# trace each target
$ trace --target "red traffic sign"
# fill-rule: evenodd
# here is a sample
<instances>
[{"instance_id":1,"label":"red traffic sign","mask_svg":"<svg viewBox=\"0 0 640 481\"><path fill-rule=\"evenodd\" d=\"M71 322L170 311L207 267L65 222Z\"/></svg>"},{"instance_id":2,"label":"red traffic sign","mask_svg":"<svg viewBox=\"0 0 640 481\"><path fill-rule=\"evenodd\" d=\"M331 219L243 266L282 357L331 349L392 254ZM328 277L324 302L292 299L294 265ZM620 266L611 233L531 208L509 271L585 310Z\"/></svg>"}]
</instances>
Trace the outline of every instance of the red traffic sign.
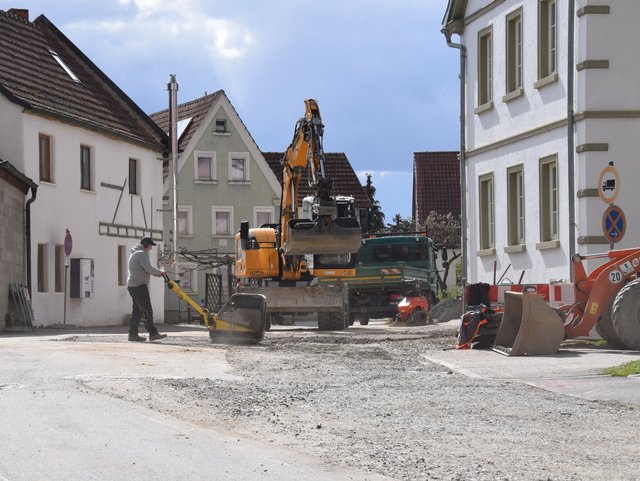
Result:
<instances>
[{"instance_id":1,"label":"red traffic sign","mask_svg":"<svg viewBox=\"0 0 640 481\"><path fill-rule=\"evenodd\" d=\"M64 242L64 249L66 256L70 256L72 251L72 244L73 244L71 235L69 230L67 228L66 231Z\"/></svg>"},{"instance_id":2,"label":"red traffic sign","mask_svg":"<svg viewBox=\"0 0 640 481\"><path fill-rule=\"evenodd\" d=\"M608 241L613 243L621 241L626 231L626 218L621 208L615 205L611 205L604 212L602 220L602 226L604 234Z\"/></svg>"},{"instance_id":3,"label":"red traffic sign","mask_svg":"<svg viewBox=\"0 0 640 481\"><path fill-rule=\"evenodd\" d=\"M618 171L611 165L604 168L599 176L598 185L598 192L602 201L606 203L613 203L617 198L620 188L620 177Z\"/></svg>"}]
</instances>

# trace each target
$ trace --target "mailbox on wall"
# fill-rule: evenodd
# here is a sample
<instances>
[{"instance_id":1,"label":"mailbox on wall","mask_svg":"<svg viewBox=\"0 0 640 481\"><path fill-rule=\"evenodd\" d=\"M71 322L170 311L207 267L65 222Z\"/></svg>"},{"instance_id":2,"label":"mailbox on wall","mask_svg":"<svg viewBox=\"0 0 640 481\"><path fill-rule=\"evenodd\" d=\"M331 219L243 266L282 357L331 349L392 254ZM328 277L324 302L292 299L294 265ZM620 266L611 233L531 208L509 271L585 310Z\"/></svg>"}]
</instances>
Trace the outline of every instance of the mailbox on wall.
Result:
<instances>
[{"instance_id":1,"label":"mailbox on wall","mask_svg":"<svg viewBox=\"0 0 640 481\"><path fill-rule=\"evenodd\" d=\"M90 298L94 297L94 288L95 284L94 279L94 259L84 258L72 258L70 262L70 298Z\"/></svg>"}]
</instances>

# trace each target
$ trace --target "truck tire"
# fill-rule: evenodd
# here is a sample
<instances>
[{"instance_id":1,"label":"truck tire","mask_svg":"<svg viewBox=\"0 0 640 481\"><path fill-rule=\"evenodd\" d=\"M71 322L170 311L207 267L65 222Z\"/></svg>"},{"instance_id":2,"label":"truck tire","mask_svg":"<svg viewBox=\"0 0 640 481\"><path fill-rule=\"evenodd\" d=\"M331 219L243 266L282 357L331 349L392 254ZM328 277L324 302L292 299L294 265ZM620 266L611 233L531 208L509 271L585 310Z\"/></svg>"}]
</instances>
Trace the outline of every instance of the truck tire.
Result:
<instances>
[{"instance_id":1,"label":"truck tire","mask_svg":"<svg viewBox=\"0 0 640 481\"><path fill-rule=\"evenodd\" d=\"M600 336L604 339L611 348L618 349L629 349L621 340L614 328L612 320L613 298L603 311L603 312L596 324L596 330Z\"/></svg>"},{"instance_id":2,"label":"truck tire","mask_svg":"<svg viewBox=\"0 0 640 481\"><path fill-rule=\"evenodd\" d=\"M322 331L341 330L345 330L345 323L343 315L341 312L332 311L330 312L318 312L318 328Z\"/></svg>"},{"instance_id":3,"label":"truck tire","mask_svg":"<svg viewBox=\"0 0 640 481\"><path fill-rule=\"evenodd\" d=\"M630 282L621 289L616 296L613 303L612 318L613 326L620 339L629 349L636 350L640 350L640 278Z\"/></svg>"},{"instance_id":4,"label":"truck tire","mask_svg":"<svg viewBox=\"0 0 640 481\"><path fill-rule=\"evenodd\" d=\"M365 326L369 324L369 320L370 320L368 316L366 316L359 319L359 324Z\"/></svg>"}]
</instances>

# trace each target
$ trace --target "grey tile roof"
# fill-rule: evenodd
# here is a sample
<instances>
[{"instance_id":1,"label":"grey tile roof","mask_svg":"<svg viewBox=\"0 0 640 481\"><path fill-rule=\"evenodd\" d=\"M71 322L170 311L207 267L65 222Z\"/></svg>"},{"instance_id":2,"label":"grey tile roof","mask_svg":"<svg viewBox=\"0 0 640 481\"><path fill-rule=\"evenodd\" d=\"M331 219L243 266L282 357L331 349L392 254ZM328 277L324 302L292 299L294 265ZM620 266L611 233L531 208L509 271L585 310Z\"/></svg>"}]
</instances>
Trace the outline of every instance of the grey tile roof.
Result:
<instances>
[{"instance_id":1,"label":"grey tile roof","mask_svg":"<svg viewBox=\"0 0 640 481\"><path fill-rule=\"evenodd\" d=\"M16 12L0 10L0 93L9 100L35 113L144 144L157 150L164 150L167 137L136 104L43 15L31 23ZM55 52L62 61L75 75L79 81L75 81L51 52Z\"/></svg>"},{"instance_id":2,"label":"grey tile roof","mask_svg":"<svg viewBox=\"0 0 640 481\"><path fill-rule=\"evenodd\" d=\"M456 217L460 215L460 172L459 151L443 151L439 152L414 152L413 204L412 215L420 224L424 223L430 211L435 211L441 214L451 213Z\"/></svg>"},{"instance_id":3,"label":"grey tile roof","mask_svg":"<svg viewBox=\"0 0 640 481\"><path fill-rule=\"evenodd\" d=\"M336 196L341 195L354 197L356 208L370 208L371 204L370 200L366 194L356 174L344 153L329 153L325 152L325 175L333 181L332 195ZM282 182L282 168L281 161L284 155L282 152L263 152L264 157L280 182ZM299 186L298 205L302 205L302 200L305 196L312 195L312 191L306 182L307 174L305 169Z\"/></svg>"},{"instance_id":4,"label":"grey tile roof","mask_svg":"<svg viewBox=\"0 0 640 481\"><path fill-rule=\"evenodd\" d=\"M34 183L32 179L26 176L8 161L0 159L0 177L26 194L30 188L37 188L37 184Z\"/></svg>"}]
</instances>

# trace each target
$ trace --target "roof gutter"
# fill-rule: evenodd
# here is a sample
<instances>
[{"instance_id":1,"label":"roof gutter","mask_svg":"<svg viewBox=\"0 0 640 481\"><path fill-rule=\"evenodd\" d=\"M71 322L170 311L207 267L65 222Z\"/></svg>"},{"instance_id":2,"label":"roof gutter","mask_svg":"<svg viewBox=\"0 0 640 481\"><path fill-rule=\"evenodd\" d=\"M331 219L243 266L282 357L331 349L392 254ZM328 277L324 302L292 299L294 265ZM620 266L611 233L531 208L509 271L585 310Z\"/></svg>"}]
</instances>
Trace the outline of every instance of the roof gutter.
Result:
<instances>
[{"instance_id":1,"label":"roof gutter","mask_svg":"<svg viewBox=\"0 0 640 481\"><path fill-rule=\"evenodd\" d=\"M452 32L445 27L441 31L445 36L448 46L459 50L460 54L459 80L460 86L460 105L459 107L460 113L459 117L460 121L460 202L461 212L461 285L463 294L462 297L462 312L466 312L466 297L464 294L466 288L467 278L467 264L468 260L467 243L467 207L466 190L467 186L466 175L466 151L465 134L466 126L465 103L466 67L466 46L461 43L455 43L451 41Z\"/></svg>"}]
</instances>

